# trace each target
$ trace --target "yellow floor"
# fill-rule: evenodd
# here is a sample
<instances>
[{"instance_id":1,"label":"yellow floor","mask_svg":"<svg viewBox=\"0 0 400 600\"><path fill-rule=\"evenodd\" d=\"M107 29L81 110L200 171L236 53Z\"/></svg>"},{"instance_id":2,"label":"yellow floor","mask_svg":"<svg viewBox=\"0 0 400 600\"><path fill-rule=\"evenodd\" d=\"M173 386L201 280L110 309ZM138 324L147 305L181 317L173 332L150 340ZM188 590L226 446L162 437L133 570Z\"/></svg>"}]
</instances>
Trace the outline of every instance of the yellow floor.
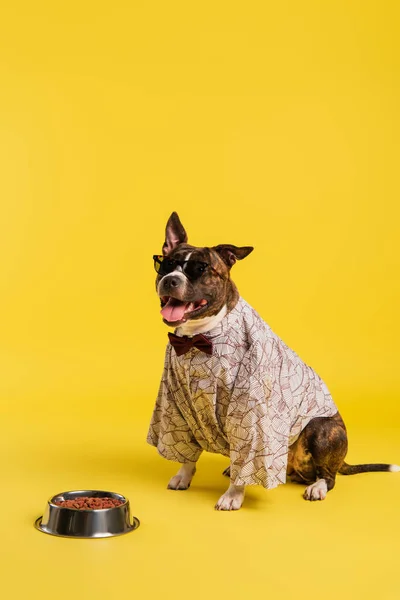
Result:
<instances>
[{"instance_id":1,"label":"yellow floor","mask_svg":"<svg viewBox=\"0 0 400 600\"><path fill-rule=\"evenodd\" d=\"M340 478L325 502L311 503L301 500L302 486L288 484L270 492L255 487L249 490L242 510L236 513L220 513L213 510L213 505L228 483L221 473L227 462L222 456L203 455L192 488L185 492L166 491L166 483L176 467L157 456L156 451L144 442L148 422L122 415L124 422L115 411L106 419L89 422L48 416L45 427L41 415L20 420L9 418L2 424L2 489L7 491L8 502L2 504L2 590L7 589L6 598L161 598L245 598L262 597L291 599L334 598L394 600L400 597L398 574L400 550L400 473L375 473ZM50 537L35 530L32 523L41 513L48 496L64 489L105 488L121 492L130 498L133 512L141 521L140 529L125 536L106 540L72 540ZM370 459L400 461L399 428L373 427L371 423L349 424L351 443L349 458L352 462Z\"/></svg>"},{"instance_id":2,"label":"yellow floor","mask_svg":"<svg viewBox=\"0 0 400 600\"><path fill-rule=\"evenodd\" d=\"M241 511L232 514L216 513L212 507L229 482L220 474L228 462L219 456L203 456L190 491L168 492L165 485L176 469L144 442L163 362L168 333L160 318L151 256L161 251L167 218L176 209L192 244L210 246L223 243L256 247L248 259L235 266L233 278L242 295L292 349L324 379L349 428L349 462L379 461L400 463L399 342L399 234L400 45L398 0L353 2L298 1L214 2L170 2L17 0L2 3L0 21L0 450L1 454L0 547L0 600L156 600L160 599L273 600L400 600L400 473L379 473L342 477L325 502L309 504L302 499L303 487L289 484L270 492L251 488ZM142 526L125 537L95 541L59 539L42 534L32 527L50 495L73 488L107 488L127 495Z\"/></svg>"}]
</instances>

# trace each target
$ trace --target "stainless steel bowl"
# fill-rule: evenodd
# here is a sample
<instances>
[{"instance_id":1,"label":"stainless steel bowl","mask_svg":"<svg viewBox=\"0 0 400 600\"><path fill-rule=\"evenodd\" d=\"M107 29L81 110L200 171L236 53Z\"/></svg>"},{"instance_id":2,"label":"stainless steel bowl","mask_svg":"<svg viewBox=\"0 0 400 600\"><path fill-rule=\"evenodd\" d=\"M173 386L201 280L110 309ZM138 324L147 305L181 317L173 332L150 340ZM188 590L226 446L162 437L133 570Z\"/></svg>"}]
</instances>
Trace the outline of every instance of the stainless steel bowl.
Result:
<instances>
[{"instance_id":1,"label":"stainless steel bowl","mask_svg":"<svg viewBox=\"0 0 400 600\"><path fill-rule=\"evenodd\" d=\"M77 538L101 538L121 535L132 531L138 527L140 523L134 516L131 522L129 500L120 494L106 491L90 490L78 490L60 493L49 499L43 516L38 518L35 522L35 526L38 530L55 536ZM120 500L124 503L116 507L103 509L83 510L58 506L55 502L74 499L79 496L103 498L108 497Z\"/></svg>"}]
</instances>

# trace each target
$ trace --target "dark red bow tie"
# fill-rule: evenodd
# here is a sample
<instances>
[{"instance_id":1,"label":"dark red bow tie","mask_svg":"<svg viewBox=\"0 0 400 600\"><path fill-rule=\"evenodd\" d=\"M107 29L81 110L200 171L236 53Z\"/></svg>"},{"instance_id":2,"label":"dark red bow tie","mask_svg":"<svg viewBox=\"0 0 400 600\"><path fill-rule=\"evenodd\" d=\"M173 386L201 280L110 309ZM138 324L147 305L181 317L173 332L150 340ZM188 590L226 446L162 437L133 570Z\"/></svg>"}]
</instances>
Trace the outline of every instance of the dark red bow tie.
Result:
<instances>
[{"instance_id":1,"label":"dark red bow tie","mask_svg":"<svg viewBox=\"0 0 400 600\"><path fill-rule=\"evenodd\" d=\"M178 357L186 353L193 347L195 347L207 354L212 355L212 345L211 341L202 334L198 334L192 337L184 336L178 336L172 333L167 333L171 344L174 348Z\"/></svg>"}]
</instances>

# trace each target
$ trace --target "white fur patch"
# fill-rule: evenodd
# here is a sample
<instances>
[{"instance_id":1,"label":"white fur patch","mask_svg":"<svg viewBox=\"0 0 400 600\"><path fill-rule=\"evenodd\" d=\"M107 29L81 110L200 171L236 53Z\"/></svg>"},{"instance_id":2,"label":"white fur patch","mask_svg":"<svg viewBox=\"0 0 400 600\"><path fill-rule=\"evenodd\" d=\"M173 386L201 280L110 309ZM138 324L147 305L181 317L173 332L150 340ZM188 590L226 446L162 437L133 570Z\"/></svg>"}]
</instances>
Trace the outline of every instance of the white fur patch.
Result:
<instances>
[{"instance_id":1,"label":"white fur patch","mask_svg":"<svg viewBox=\"0 0 400 600\"><path fill-rule=\"evenodd\" d=\"M389 466L389 471L392 472L399 472L400 470L400 466L393 464Z\"/></svg>"},{"instance_id":2,"label":"white fur patch","mask_svg":"<svg viewBox=\"0 0 400 600\"><path fill-rule=\"evenodd\" d=\"M327 492L327 484L325 479L321 479L307 487L303 495L304 499L312 501L317 500L322 500L326 498Z\"/></svg>"},{"instance_id":3,"label":"white fur patch","mask_svg":"<svg viewBox=\"0 0 400 600\"><path fill-rule=\"evenodd\" d=\"M201 319L193 319L188 321L177 328L176 334L180 336L186 335L193 336L199 333L203 333L211 330L218 325L227 313L227 308L225 304L220 311L215 315Z\"/></svg>"}]
</instances>

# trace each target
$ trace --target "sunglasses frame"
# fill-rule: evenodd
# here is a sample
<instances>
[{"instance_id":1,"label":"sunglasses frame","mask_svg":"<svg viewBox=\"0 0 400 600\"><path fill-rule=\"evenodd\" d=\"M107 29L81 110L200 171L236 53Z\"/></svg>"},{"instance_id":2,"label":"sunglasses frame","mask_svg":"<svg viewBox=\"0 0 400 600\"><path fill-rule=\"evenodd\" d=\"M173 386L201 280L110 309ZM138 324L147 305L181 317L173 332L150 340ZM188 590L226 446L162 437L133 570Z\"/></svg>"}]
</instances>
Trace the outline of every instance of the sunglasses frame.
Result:
<instances>
[{"instance_id":1,"label":"sunglasses frame","mask_svg":"<svg viewBox=\"0 0 400 600\"><path fill-rule=\"evenodd\" d=\"M181 266L182 270L186 274L184 270L184 266L186 263L195 262L204 266L204 268L208 268L218 275L222 280L227 279L222 275L213 267L208 263L204 261L194 260L196 259L181 260L170 258L170 260L167 256L161 255L153 255L154 266L157 273L159 273L160 268L157 272L156 263L162 266L162 262L166 259L174 262L176 266Z\"/></svg>"}]
</instances>

